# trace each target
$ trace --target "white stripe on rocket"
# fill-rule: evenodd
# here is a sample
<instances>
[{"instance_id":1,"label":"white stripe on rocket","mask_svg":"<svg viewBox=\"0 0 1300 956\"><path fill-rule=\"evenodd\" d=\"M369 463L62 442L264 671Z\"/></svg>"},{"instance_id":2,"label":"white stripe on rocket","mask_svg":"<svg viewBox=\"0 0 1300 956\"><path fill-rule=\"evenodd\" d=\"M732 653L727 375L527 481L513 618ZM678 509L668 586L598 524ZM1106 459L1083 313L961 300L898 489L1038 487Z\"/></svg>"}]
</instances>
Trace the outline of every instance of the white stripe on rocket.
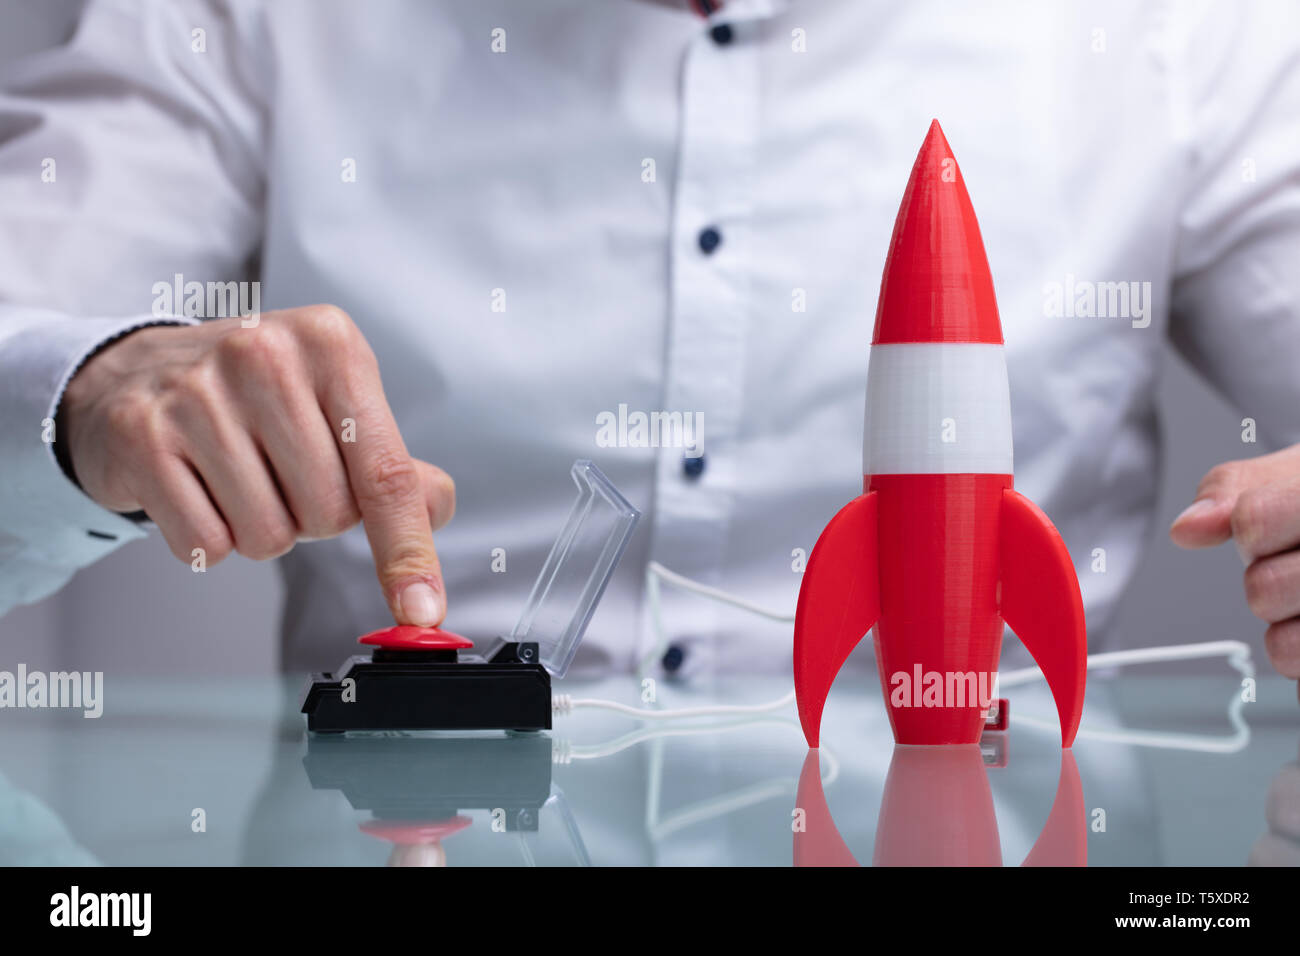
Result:
<instances>
[{"instance_id":1,"label":"white stripe on rocket","mask_svg":"<svg viewBox=\"0 0 1300 956\"><path fill-rule=\"evenodd\" d=\"M864 428L863 473L867 475L908 474L1013 474L1010 402L1004 348L999 344L947 343L873 344L870 355Z\"/></svg>"}]
</instances>

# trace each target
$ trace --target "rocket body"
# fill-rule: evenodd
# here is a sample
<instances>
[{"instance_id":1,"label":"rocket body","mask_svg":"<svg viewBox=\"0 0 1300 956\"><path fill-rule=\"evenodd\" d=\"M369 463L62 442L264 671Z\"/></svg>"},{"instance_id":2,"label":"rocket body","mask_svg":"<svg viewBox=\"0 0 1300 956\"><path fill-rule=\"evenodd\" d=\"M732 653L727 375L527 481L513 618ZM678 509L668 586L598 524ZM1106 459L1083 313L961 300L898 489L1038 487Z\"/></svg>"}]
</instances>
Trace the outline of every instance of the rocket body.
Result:
<instances>
[{"instance_id":1,"label":"rocket body","mask_svg":"<svg viewBox=\"0 0 1300 956\"><path fill-rule=\"evenodd\" d=\"M977 741L993 690L1003 630L997 598L1000 506L1004 489L1012 487L1012 449L1009 389L1002 342L875 342L870 353L863 442L863 492L875 492L879 500L876 545L879 554L880 608L876 631L877 660L894 735L900 743L936 742L955 743ZM909 333L898 323L881 321L879 333L895 337Z\"/></svg>"},{"instance_id":2,"label":"rocket body","mask_svg":"<svg viewBox=\"0 0 1300 956\"><path fill-rule=\"evenodd\" d=\"M1003 489L1011 486L1010 475L871 475L868 488L879 495L879 520L876 540L882 554L896 557L880 561L880 616L875 628L877 664L895 741L906 744L978 742L993 694L1003 629L997 601L998 515Z\"/></svg>"},{"instance_id":3,"label":"rocket body","mask_svg":"<svg viewBox=\"0 0 1300 956\"><path fill-rule=\"evenodd\" d=\"M817 746L821 711L832 681L853 646L874 625L878 670L895 739L901 744L969 744L978 741L993 694L1004 623L1009 623L1034 654L1056 695L1066 747L1077 729L1086 669L1086 632L1078 586L1068 552L1046 516L1014 490L1010 396L1000 321L990 273L973 208L947 141L935 121L918 155L897 218L882 281L868 366L863 445L863 493L833 518L814 548L801 589L795 629L795 678L801 718L810 746Z\"/></svg>"}]
</instances>

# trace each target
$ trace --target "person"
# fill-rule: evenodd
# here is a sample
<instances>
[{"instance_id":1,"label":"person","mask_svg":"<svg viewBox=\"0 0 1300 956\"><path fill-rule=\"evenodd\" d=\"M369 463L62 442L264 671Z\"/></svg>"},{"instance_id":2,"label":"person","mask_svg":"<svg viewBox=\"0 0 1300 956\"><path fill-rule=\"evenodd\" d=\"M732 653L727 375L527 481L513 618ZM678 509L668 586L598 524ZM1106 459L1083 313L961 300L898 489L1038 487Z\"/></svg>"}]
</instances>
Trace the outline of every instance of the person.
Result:
<instances>
[{"instance_id":1,"label":"person","mask_svg":"<svg viewBox=\"0 0 1300 956\"><path fill-rule=\"evenodd\" d=\"M908 167L933 116L941 119L976 205L999 297L1012 392L1017 484L1055 520L1081 572L1103 548L1108 574L1080 574L1094 644L1100 645L1152 518L1159 461L1153 395L1167 338L1281 450L1215 467L1171 533L1191 548L1233 540L1246 561L1245 590L1279 672L1300 678L1300 269L1300 30L1293 4L1123 5L631 0L617 3L408 3L92 0L68 44L13 66L0 101L0 608L48 595L75 571L156 527L178 559L201 571L231 553L281 561L287 586L283 656L287 668L329 668L383 621L446 625L471 637L507 629L571 501L563 473L575 458L595 458L645 518L585 645L586 664L628 670L649 650L641 572L649 560L772 607L793 608L802 562L829 516L856 492L867 350L881 266ZM789 668L789 628L666 590L661 620L674 642L659 669L706 676L724 667Z\"/></svg>"}]
</instances>

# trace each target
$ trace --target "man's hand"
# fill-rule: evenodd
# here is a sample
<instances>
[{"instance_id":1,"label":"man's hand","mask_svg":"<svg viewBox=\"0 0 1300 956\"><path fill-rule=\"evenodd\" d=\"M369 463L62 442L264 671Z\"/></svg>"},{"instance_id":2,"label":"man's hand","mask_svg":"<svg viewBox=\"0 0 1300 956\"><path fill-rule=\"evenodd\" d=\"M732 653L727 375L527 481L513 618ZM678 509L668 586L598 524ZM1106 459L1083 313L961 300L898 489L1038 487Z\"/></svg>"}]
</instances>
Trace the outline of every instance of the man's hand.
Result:
<instances>
[{"instance_id":1,"label":"man's hand","mask_svg":"<svg viewBox=\"0 0 1300 956\"><path fill-rule=\"evenodd\" d=\"M1244 579L1247 602L1254 615L1269 623L1265 642L1274 667L1284 676L1300 679L1300 444L1284 450L1252 459L1227 462L1212 468L1200 482L1194 503L1175 519L1169 533L1175 544L1189 549L1213 546L1232 538L1246 566Z\"/></svg>"},{"instance_id":2,"label":"man's hand","mask_svg":"<svg viewBox=\"0 0 1300 956\"><path fill-rule=\"evenodd\" d=\"M385 398L375 356L349 317L334 306L314 306L263 314L255 326L243 328L239 316L190 327L154 326L137 331L99 351L70 381L61 407L70 460L84 492L104 507L121 512L144 510L160 529L175 557L189 564L200 547L208 564L215 564L233 550L260 561L287 553L297 541L335 536L363 519L384 594L398 623L432 626L445 615L445 593L431 532L451 519L455 486L445 471L409 456Z\"/></svg>"}]
</instances>

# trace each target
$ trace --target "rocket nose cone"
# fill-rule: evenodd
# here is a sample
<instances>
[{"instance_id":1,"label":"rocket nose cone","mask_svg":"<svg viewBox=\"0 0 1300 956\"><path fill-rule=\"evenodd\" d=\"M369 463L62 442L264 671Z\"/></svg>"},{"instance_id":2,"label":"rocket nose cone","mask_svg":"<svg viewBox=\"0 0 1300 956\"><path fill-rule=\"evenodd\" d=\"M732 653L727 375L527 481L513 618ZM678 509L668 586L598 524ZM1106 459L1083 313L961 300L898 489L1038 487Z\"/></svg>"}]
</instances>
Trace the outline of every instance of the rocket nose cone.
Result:
<instances>
[{"instance_id":1,"label":"rocket nose cone","mask_svg":"<svg viewBox=\"0 0 1300 956\"><path fill-rule=\"evenodd\" d=\"M883 273L872 343L955 342L1002 343L1002 336L993 285L976 216L960 170L937 119L931 125L915 161L898 212Z\"/></svg>"}]
</instances>

